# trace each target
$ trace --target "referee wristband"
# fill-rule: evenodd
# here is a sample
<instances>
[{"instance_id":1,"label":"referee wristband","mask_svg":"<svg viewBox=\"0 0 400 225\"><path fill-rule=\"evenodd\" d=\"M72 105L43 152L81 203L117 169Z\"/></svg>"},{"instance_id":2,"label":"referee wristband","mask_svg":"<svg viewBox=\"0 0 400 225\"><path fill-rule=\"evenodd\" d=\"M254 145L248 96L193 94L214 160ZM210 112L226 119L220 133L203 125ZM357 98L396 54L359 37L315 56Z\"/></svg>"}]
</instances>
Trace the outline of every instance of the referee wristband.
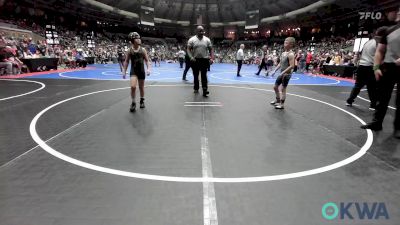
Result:
<instances>
[{"instance_id":1,"label":"referee wristband","mask_svg":"<svg viewBox=\"0 0 400 225\"><path fill-rule=\"evenodd\" d=\"M373 71L379 70L380 68L380 66L378 65L374 65L373 67Z\"/></svg>"}]
</instances>

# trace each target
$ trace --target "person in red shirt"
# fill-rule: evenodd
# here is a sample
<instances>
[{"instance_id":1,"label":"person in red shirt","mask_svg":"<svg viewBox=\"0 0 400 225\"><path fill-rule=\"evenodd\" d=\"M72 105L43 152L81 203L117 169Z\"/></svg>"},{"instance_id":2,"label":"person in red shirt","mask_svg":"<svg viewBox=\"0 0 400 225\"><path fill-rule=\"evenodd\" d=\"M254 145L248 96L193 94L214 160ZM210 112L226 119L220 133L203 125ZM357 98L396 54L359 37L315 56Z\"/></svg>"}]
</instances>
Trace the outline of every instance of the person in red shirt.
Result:
<instances>
[{"instance_id":1,"label":"person in red shirt","mask_svg":"<svg viewBox=\"0 0 400 225\"><path fill-rule=\"evenodd\" d=\"M6 55L5 59L2 61L7 62L8 62L12 64L12 74L15 75L20 74L21 72L22 64L23 64L16 56L16 47L15 49L10 46L6 46L4 50L4 51Z\"/></svg>"},{"instance_id":2,"label":"person in red shirt","mask_svg":"<svg viewBox=\"0 0 400 225\"><path fill-rule=\"evenodd\" d=\"M309 72L309 67L311 63L313 57L311 52L307 52L306 61L306 72Z\"/></svg>"}]
</instances>

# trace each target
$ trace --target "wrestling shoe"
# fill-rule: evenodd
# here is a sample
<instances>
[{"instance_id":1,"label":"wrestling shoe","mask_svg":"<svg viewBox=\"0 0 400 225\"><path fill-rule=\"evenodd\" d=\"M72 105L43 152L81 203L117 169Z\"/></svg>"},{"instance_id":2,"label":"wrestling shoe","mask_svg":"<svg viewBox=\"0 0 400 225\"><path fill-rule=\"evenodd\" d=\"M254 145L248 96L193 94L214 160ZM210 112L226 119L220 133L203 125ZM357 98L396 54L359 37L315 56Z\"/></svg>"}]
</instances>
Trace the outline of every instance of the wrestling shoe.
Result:
<instances>
[{"instance_id":1,"label":"wrestling shoe","mask_svg":"<svg viewBox=\"0 0 400 225\"><path fill-rule=\"evenodd\" d=\"M136 103L134 102L133 101L130 107L130 112L134 112L136 109Z\"/></svg>"},{"instance_id":2,"label":"wrestling shoe","mask_svg":"<svg viewBox=\"0 0 400 225\"><path fill-rule=\"evenodd\" d=\"M144 100L143 97L140 101L140 108L143 108L141 109L145 108Z\"/></svg>"}]
</instances>

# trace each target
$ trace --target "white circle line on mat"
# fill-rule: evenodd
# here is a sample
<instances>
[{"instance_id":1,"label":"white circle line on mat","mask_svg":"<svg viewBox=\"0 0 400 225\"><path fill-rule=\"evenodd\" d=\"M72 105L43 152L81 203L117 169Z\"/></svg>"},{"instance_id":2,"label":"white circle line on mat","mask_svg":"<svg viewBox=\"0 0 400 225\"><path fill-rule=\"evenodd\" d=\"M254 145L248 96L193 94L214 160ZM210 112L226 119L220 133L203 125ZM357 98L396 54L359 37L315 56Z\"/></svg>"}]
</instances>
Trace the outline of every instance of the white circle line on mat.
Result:
<instances>
[{"instance_id":1,"label":"white circle line on mat","mask_svg":"<svg viewBox=\"0 0 400 225\"><path fill-rule=\"evenodd\" d=\"M78 72L76 71L68 71L66 72L62 72L58 74L61 77L71 79L91 80L102 81L129 81L129 75L126 76L126 79L108 79L98 78L94 78L78 77L65 75L65 73ZM147 79L145 80L149 81L153 81L166 80L170 80L181 79L180 75L179 77L163 78L155 78L157 79L148 78L149 76L145 78ZM122 78L122 75L121 76ZM151 75L150 76L151 78Z\"/></svg>"},{"instance_id":2,"label":"white circle line on mat","mask_svg":"<svg viewBox=\"0 0 400 225\"><path fill-rule=\"evenodd\" d=\"M357 160L367 153L373 142L373 135L371 130L366 130L367 134L367 140L358 152L347 158L338 162L325 166L313 169L285 174L253 177L236 177L232 178L218 177L185 177L165 176L124 171L100 166L81 161L66 155L57 151L48 145L38 134L36 130L36 126L37 122L41 116L51 109L66 102L79 98L95 94L106 92L128 89L128 87L103 90L84 94L63 100L49 106L37 114L33 119L30 124L29 130L32 137L35 142L48 153L60 159L81 167L96 171L115 175L142 179L162 181L181 182L208 182L231 183L237 183L260 182L282 180L297 178L324 173L347 165ZM332 107L345 113L353 117L362 124L366 124L362 119L350 112L332 104L316 99L300 95L287 93L289 95L306 99ZM267 90L258 88L231 86L209 85L213 87L230 88L253 90L268 92L274 92L271 90ZM188 86L190 85L149 85L153 87L167 87Z\"/></svg>"},{"instance_id":3,"label":"white circle line on mat","mask_svg":"<svg viewBox=\"0 0 400 225\"><path fill-rule=\"evenodd\" d=\"M274 82L270 83L264 83L253 81L245 81L226 78L221 78L214 75L217 74L224 74L229 72L217 72L215 73L210 73L209 76L214 78L216 79L234 82L246 83L261 84L274 84ZM329 78L323 78L325 79L332 80L336 81L333 83L315 84L295 84L290 83L289 85L294 86L321 86L332 85L336 85L340 83L340 80L337 80Z\"/></svg>"},{"instance_id":4,"label":"white circle line on mat","mask_svg":"<svg viewBox=\"0 0 400 225\"><path fill-rule=\"evenodd\" d=\"M118 71L115 71L111 70L113 71L103 71L102 70L101 75L107 76L120 77L121 79L122 75L121 73L118 69ZM154 70L151 74L151 76L159 76L160 74L160 72L156 72Z\"/></svg>"},{"instance_id":5,"label":"white circle line on mat","mask_svg":"<svg viewBox=\"0 0 400 225\"><path fill-rule=\"evenodd\" d=\"M367 102L371 102L371 101L358 95L357 98L358 98ZM389 108L393 110L396 110L396 108L392 106L388 105L388 109ZM367 91L367 89L363 89L360 91ZM397 92L397 89L396 90Z\"/></svg>"},{"instance_id":6,"label":"white circle line on mat","mask_svg":"<svg viewBox=\"0 0 400 225\"><path fill-rule=\"evenodd\" d=\"M31 94L32 94L41 90L45 88L47 86L44 83L36 81L28 80L9 79L0 79L0 80L5 81L9 81L22 82L35 83L41 85L41 87L32 91L25 93L8 97L2 98L1 97L0 101L4 101L7 100L24 96Z\"/></svg>"},{"instance_id":7,"label":"white circle line on mat","mask_svg":"<svg viewBox=\"0 0 400 225\"><path fill-rule=\"evenodd\" d=\"M276 79L276 77L266 77L261 75L257 76L257 75L250 76L246 74L250 74L248 73L242 73L244 74L239 74L243 77L252 78L250 79L254 79L258 80L257 79L266 81L270 81L270 80L274 82ZM293 77L289 80L293 81L296 80L300 80L300 78L298 77Z\"/></svg>"}]
</instances>

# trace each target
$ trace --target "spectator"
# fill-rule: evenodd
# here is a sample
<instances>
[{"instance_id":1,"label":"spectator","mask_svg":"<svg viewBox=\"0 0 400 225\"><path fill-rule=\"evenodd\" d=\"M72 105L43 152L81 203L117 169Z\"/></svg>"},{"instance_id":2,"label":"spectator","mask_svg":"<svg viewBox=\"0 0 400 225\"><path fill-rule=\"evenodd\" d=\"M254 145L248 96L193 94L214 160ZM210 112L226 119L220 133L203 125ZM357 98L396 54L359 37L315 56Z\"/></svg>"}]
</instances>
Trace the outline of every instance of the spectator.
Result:
<instances>
[{"instance_id":1,"label":"spectator","mask_svg":"<svg viewBox=\"0 0 400 225\"><path fill-rule=\"evenodd\" d=\"M339 53L340 52L336 52L335 55L334 60L333 58L334 64L335 65L341 65L342 59L342 58Z\"/></svg>"},{"instance_id":2,"label":"spectator","mask_svg":"<svg viewBox=\"0 0 400 225\"><path fill-rule=\"evenodd\" d=\"M75 58L76 60L76 65L79 67L86 68L87 64L87 62L85 58L86 57L83 57L82 51L77 51Z\"/></svg>"},{"instance_id":3,"label":"spectator","mask_svg":"<svg viewBox=\"0 0 400 225\"><path fill-rule=\"evenodd\" d=\"M34 54L37 52L37 45L33 43L32 38L29 38L28 41L28 48L31 53Z\"/></svg>"},{"instance_id":4,"label":"spectator","mask_svg":"<svg viewBox=\"0 0 400 225\"><path fill-rule=\"evenodd\" d=\"M70 67L68 68L76 68L76 61L71 51L67 51L65 55L65 59L64 61L67 65L68 66Z\"/></svg>"},{"instance_id":5,"label":"spectator","mask_svg":"<svg viewBox=\"0 0 400 225\"><path fill-rule=\"evenodd\" d=\"M306 57L306 68L305 68L307 73L308 71L309 73L309 67L311 63L313 57L311 52L309 51L308 50Z\"/></svg>"},{"instance_id":6,"label":"spectator","mask_svg":"<svg viewBox=\"0 0 400 225\"><path fill-rule=\"evenodd\" d=\"M8 54L5 49L5 47L1 47L3 48L0 48L0 75L12 75L13 73L13 67L12 63L7 60L8 58Z\"/></svg>"}]
</instances>

